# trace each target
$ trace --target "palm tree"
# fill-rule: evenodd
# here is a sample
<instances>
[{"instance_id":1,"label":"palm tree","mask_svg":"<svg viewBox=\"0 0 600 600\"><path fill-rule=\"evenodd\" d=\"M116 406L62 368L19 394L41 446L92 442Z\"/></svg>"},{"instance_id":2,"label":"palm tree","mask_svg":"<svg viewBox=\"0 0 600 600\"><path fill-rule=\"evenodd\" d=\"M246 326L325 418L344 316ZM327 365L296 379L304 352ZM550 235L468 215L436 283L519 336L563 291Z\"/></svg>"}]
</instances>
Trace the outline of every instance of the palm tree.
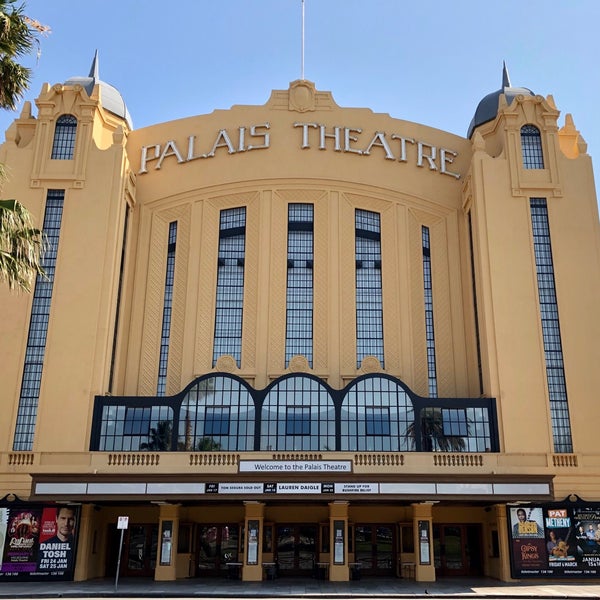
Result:
<instances>
[{"instance_id":1,"label":"palm tree","mask_svg":"<svg viewBox=\"0 0 600 600\"><path fill-rule=\"evenodd\" d=\"M37 229L33 228L31 216L25 207L15 200L2 200L0 204L0 280L6 281L10 289L19 288L29 292L35 276L43 273L40 263L40 253L42 249L42 233ZM39 51L38 34L48 32L49 28L23 14L23 6L15 6L15 0L0 0L0 108L14 110L18 101L27 89L30 79L30 70L17 61L29 52L37 45ZM5 171L0 164L0 184L5 178Z\"/></svg>"},{"instance_id":2,"label":"palm tree","mask_svg":"<svg viewBox=\"0 0 600 600\"><path fill-rule=\"evenodd\" d=\"M145 442L140 445L140 450L163 451L171 450L172 430L172 421L165 420L157 422L155 429L154 427L150 429L149 441Z\"/></svg>"},{"instance_id":3,"label":"palm tree","mask_svg":"<svg viewBox=\"0 0 600 600\"><path fill-rule=\"evenodd\" d=\"M444 432L444 425L442 411L440 408L426 408L421 411L421 451L428 452L438 451L445 452L461 452L465 451L466 445L465 438L458 436L446 435ZM416 446L417 433L416 430L416 420L407 427L407 436L412 439L413 446Z\"/></svg>"},{"instance_id":4,"label":"palm tree","mask_svg":"<svg viewBox=\"0 0 600 600\"><path fill-rule=\"evenodd\" d=\"M37 46L39 55L38 33L49 33L49 28L30 18L25 15L23 6L15 6L15 0L0 0L0 108L15 110L18 101L29 86L31 70L17 61L28 54Z\"/></svg>"},{"instance_id":5,"label":"palm tree","mask_svg":"<svg viewBox=\"0 0 600 600\"><path fill-rule=\"evenodd\" d=\"M217 451L221 450L221 444L215 441L212 437L201 437L196 446L196 451Z\"/></svg>"},{"instance_id":6,"label":"palm tree","mask_svg":"<svg viewBox=\"0 0 600 600\"><path fill-rule=\"evenodd\" d=\"M16 200L0 200L0 279L6 282L10 289L18 288L28 292L36 276L45 274L41 265L41 255L43 248L43 241L42 232L32 226L32 217L25 207Z\"/></svg>"}]
</instances>

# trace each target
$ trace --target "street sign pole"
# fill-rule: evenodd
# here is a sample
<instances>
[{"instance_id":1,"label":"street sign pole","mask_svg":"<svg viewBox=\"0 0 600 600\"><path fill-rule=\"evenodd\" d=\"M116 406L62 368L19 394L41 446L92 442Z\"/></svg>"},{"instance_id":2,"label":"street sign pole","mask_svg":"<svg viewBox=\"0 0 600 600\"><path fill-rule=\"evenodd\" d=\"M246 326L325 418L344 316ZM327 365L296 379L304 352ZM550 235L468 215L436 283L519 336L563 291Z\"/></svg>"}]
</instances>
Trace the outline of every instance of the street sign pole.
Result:
<instances>
[{"instance_id":1,"label":"street sign pole","mask_svg":"<svg viewBox=\"0 0 600 600\"><path fill-rule=\"evenodd\" d=\"M117 528L121 530L120 537L118 556L116 572L115 579L115 592L117 592L120 567L121 557L123 544L124 534L125 529L127 529L128 525L128 516L119 516L118 519Z\"/></svg>"}]
</instances>

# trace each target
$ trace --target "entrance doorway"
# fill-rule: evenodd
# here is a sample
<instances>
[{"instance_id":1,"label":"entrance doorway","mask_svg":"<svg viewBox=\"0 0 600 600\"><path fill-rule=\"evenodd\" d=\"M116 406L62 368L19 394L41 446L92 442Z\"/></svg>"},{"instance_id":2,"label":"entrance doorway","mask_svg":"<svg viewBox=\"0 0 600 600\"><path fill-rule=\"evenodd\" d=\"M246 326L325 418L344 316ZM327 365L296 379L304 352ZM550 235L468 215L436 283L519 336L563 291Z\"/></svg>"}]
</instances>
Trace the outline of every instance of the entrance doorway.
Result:
<instances>
[{"instance_id":1,"label":"entrance doorway","mask_svg":"<svg viewBox=\"0 0 600 600\"><path fill-rule=\"evenodd\" d=\"M373 575L390 576L394 574L395 556L395 529L393 525L383 524L362 524L354 526L355 561L361 563L361 569L364 575Z\"/></svg>"},{"instance_id":2,"label":"entrance doorway","mask_svg":"<svg viewBox=\"0 0 600 600\"><path fill-rule=\"evenodd\" d=\"M305 575L315 568L318 529L317 525L305 524L282 524L276 526L276 559L280 575Z\"/></svg>"},{"instance_id":3,"label":"entrance doorway","mask_svg":"<svg viewBox=\"0 0 600 600\"><path fill-rule=\"evenodd\" d=\"M197 532L198 545L197 552L197 576L224 574L228 568L227 563L238 561L239 528L238 524L221 524L219 525L199 525Z\"/></svg>"},{"instance_id":4,"label":"entrance doorway","mask_svg":"<svg viewBox=\"0 0 600 600\"><path fill-rule=\"evenodd\" d=\"M128 577L152 577L155 572L158 541L158 524L130 524L124 533L119 576ZM109 528L109 543L107 547L107 575L113 577L116 573L116 564L118 557L121 532L114 525Z\"/></svg>"},{"instance_id":5,"label":"entrance doorway","mask_svg":"<svg viewBox=\"0 0 600 600\"><path fill-rule=\"evenodd\" d=\"M481 530L479 525L471 524L434 524L433 528L434 540L434 551L436 575L443 576L475 576L483 574L481 539Z\"/></svg>"}]
</instances>

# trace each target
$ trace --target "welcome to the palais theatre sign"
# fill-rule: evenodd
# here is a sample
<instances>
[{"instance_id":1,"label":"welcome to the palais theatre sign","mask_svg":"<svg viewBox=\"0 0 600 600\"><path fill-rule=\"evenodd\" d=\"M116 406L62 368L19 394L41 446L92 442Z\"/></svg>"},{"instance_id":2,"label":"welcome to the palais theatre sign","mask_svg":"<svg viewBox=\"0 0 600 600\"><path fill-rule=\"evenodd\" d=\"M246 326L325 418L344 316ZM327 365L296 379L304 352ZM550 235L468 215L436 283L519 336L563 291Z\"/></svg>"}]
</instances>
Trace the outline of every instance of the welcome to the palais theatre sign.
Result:
<instances>
[{"instance_id":1,"label":"welcome to the palais theatre sign","mask_svg":"<svg viewBox=\"0 0 600 600\"><path fill-rule=\"evenodd\" d=\"M299 132L295 140L301 150L316 149L322 151L331 149L335 152L367 156L375 153L387 160L402 163L411 162L417 166L459 179L461 174L450 171L449 167L458 155L456 151L438 146L397 133L390 134L380 131L364 134L361 127L335 126L312 122L295 122L290 125ZM276 135L272 130L269 122L235 128L231 130L220 128L216 134L208 135L190 135L183 141L170 140L166 142L147 145L142 147L139 174L145 174L152 170L159 170L169 163L181 164L215 157L219 150L230 155L257 150L265 150L271 147L272 136Z\"/></svg>"}]
</instances>

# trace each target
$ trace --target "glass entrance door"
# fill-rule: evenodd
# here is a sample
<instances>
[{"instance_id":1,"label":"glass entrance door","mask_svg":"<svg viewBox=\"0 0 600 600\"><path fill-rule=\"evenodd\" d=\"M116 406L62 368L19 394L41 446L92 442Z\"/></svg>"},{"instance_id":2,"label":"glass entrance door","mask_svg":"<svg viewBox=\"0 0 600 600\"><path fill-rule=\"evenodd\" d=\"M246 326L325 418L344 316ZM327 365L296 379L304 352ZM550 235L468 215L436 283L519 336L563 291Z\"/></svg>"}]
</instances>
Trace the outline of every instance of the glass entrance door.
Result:
<instances>
[{"instance_id":1,"label":"glass entrance door","mask_svg":"<svg viewBox=\"0 0 600 600\"><path fill-rule=\"evenodd\" d=\"M392 575L395 562L395 542L394 533L395 529L392 525L376 524L368 525L355 525L354 529L355 557L356 562L360 562L363 573L367 575L371 574L378 575Z\"/></svg>"},{"instance_id":2,"label":"glass entrance door","mask_svg":"<svg viewBox=\"0 0 600 600\"><path fill-rule=\"evenodd\" d=\"M299 575L306 574L313 571L314 567L317 544L317 535L318 529L316 525L301 525L294 524L290 525L277 525L276 548L276 558L278 565L280 575Z\"/></svg>"},{"instance_id":3,"label":"glass entrance door","mask_svg":"<svg viewBox=\"0 0 600 600\"><path fill-rule=\"evenodd\" d=\"M239 526L236 524L223 524L219 525L200 525L198 528L197 575L215 575L223 573L227 570L227 562L238 562L238 552Z\"/></svg>"},{"instance_id":4,"label":"glass entrance door","mask_svg":"<svg viewBox=\"0 0 600 600\"><path fill-rule=\"evenodd\" d=\"M158 537L158 524L130 524L129 528L124 531L123 546L121 551L120 576L131 577L139 576L144 577L153 577L156 564ZM109 529L109 543L107 547L107 576L115 576L116 566L119 554L119 545L121 537L121 531L114 526Z\"/></svg>"},{"instance_id":5,"label":"glass entrance door","mask_svg":"<svg viewBox=\"0 0 600 600\"><path fill-rule=\"evenodd\" d=\"M481 550L481 541L480 529L478 525L462 524L446 524L442 525L434 525L434 551L436 574L443 576L470 576L482 574Z\"/></svg>"}]
</instances>

